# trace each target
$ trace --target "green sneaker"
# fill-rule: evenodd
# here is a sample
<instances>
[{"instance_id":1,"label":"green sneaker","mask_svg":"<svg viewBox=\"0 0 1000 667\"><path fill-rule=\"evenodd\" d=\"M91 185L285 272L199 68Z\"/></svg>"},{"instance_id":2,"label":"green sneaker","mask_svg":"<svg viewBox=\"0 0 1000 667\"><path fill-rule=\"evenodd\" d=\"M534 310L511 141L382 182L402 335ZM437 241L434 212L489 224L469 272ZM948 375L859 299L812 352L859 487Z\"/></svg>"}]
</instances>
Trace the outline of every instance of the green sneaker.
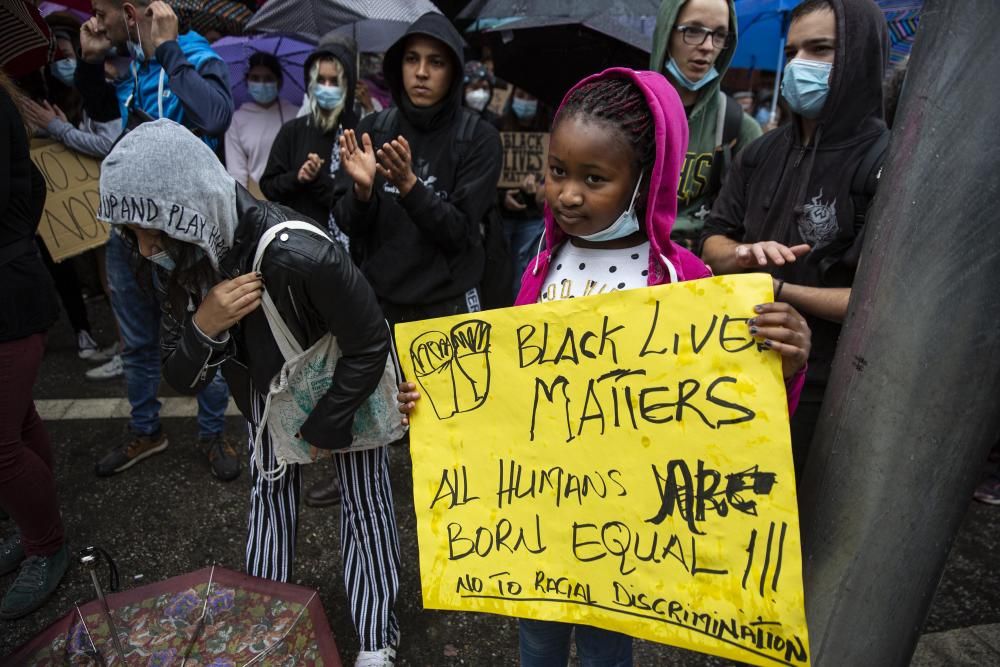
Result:
<instances>
[{"instance_id":1,"label":"green sneaker","mask_svg":"<svg viewBox=\"0 0 1000 667\"><path fill-rule=\"evenodd\" d=\"M20 533L14 533L0 544L0 576L6 575L16 570L25 557L21 541Z\"/></svg>"},{"instance_id":2,"label":"green sneaker","mask_svg":"<svg viewBox=\"0 0 1000 667\"><path fill-rule=\"evenodd\" d=\"M8 590L0 605L0 619L10 620L19 618L39 608L56 589L67 569L69 560L67 548L65 544L52 556L32 556L25 559L14 582Z\"/></svg>"}]
</instances>

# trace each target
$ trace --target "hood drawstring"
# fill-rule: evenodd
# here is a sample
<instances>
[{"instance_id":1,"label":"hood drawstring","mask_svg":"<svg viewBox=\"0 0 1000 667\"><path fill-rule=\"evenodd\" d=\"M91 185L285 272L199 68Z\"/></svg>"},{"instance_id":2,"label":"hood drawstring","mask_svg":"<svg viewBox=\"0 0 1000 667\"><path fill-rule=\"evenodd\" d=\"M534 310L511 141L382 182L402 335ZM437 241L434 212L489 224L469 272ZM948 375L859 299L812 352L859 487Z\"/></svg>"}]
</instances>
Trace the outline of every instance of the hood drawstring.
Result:
<instances>
[{"instance_id":1,"label":"hood drawstring","mask_svg":"<svg viewBox=\"0 0 1000 667\"><path fill-rule=\"evenodd\" d=\"M663 254L661 252L659 256L665 266L666 267L670 277L670 283L675 284L679 282L678 274L672 262Z\"/></svg>"},{"instance_id":2,"label":"hood drawstring","mask_svg":"<svg viewBox=\"0 0 1000 667\"><path fill-rule=\"evenodd\" d=\"M545 239L546 231L543 227L542 235L541 233L537 246L536 251L536 256L534 266L532 272L532 276L536 276L538 272L539 268L540 256L543 243Z\"/></svg>"},{"instance_id":3,"label":"hood drawstring","mask_svg":"<svg viewBox=\"0 0 1000 667\"><path fill-rule=\"evenodd\" d=\"M805 166L803 177L800 181L800 186L794 201L798 202L794 209L797 221L804 211L803 202L807 196L812 174L819 145L822 137L823 125L821 124L817 126L810 149L808 160Z\"/></svg>"}]
</instances>

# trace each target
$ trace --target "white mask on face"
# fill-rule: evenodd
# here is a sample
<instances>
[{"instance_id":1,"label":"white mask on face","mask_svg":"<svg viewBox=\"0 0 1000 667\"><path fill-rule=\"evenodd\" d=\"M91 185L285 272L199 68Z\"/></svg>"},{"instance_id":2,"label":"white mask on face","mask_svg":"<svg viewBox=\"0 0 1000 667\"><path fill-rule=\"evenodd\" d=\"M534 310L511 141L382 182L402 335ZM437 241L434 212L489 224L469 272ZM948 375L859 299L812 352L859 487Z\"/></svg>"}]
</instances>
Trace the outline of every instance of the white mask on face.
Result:
<instances>
[{"instance_id":1,"label":"white mask on face","mask_svg":"<svg viewBox=\"0 0 1000 667\"><path fill-rule=\"evenodd\" d=\"M478 89L467 92L465 96L466 103L468 106L476 111L481 111L485 108L489 101L490 95L488 91L482 89Z\"/></svg>"},{"instance_id":2,"label":"white mask on face","mask_svg":"<svg viewBox=\"0 0 1000 667\"><path fill-rule=\"evenodd\" d=\"M637 197L643 178L643 172L641 172L628 207L612 224L602 230L589 235L583 235L579 237L584 240L596 242L614 240L624 238L638 231L640 227L634 208Z\"/></svg>"}]
</instances>

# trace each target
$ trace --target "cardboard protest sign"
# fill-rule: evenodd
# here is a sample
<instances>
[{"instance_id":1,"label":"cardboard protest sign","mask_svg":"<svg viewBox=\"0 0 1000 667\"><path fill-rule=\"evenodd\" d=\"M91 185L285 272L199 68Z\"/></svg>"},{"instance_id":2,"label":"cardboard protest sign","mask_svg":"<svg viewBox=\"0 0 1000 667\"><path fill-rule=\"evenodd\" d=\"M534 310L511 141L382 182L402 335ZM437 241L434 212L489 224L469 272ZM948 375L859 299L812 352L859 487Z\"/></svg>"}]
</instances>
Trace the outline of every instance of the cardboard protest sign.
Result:
<instances>
[{"instance_id":1,"label":"cardboard protest sign","mask_svg":"<svg viewBox=\"0 0 1000 667\"><path fill-rule=\"evenodd\" d=\"M509 99L513 91L513 87L509 85L504 88L493 88L493 94L487 108L492 112L498 116L503 115L504 110Z\"/></svg>"},{"instance_id":2,"label":"cardboard protest sign","mask_svg":"<svg viewBox=\"0 0 1000 667\"><path fill-rule=\"evenodd\" d=\"M801 573L801 553L787 406L779 356L750 337L747 322L756 304L771 301L771 278L763 275L729 276L397 325L397 345L406 376L417 384L422 397L411 419L410 441L424 606L431 608L488 612L521 617L583 623L756 665L810 664Z\"/></svg>"},{"instance_id":3,"label":"cardboard protest sign","mask_svg":"<svg viewBox=\"0 0 1000 667\"><path fill-rule=\"evenodd\" d=\"M38 231L54 261L58 262L104 244L108 240L109 226L95 218L100 199L99 191L100 161L76 152L59 143L37 140L32 142L31 158L44 176L46 185L46 201Z\"/></svg>"},{"instance_id":4,"label":"cardboard protest sign","mask_svg":"<svg viewBox=\"0 0 1000 667\"><path fill-rule=\"evenodd\" d=\"M533 132L502 132L501 136L503 148L504 160L503 169L498 187L505 188L516 188L520 186L527 175L533 174L537 177L543 176L546 170L549 139L549 133Z\"/></svg>"}]
</instances>

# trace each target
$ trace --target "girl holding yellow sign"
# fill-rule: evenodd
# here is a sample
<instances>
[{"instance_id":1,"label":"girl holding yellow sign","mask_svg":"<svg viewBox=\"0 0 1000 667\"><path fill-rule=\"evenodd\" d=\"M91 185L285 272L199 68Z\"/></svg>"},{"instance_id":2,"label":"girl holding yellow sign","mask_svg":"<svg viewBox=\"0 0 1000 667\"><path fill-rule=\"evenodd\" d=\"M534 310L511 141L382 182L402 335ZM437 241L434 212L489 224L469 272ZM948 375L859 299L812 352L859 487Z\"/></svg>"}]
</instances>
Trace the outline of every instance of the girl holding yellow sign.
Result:
<instances>
[{"instance_id":1,"label":"girl holding yellow sign","mask_svg":"<svg viewBox=\"0 0 1000 667\"><path fill-rule=\"evenodd\" d=\"M709 277L712 273L697 257L669 239L677 213L677 185L687 146L687 128L684 108L674 88L659 74L614 67L582 81L568 93L555 118L550 141L545 197L545 249L530 263L522 279L517 305L552 301ZM520 626L520 663L525 666L567 664L571 634L576 630L577 654L582 665L632 665L632 642L629 636L591 626L522 619ZM766 303L755 306L755 314L748 322L750 334L781 356L790 410L794 410L802 384L810 346L810 331L802 316L786 303ZM398 397L404 424L420 396L414 383L402 383Z\"/></svg>"}]
</instances>

